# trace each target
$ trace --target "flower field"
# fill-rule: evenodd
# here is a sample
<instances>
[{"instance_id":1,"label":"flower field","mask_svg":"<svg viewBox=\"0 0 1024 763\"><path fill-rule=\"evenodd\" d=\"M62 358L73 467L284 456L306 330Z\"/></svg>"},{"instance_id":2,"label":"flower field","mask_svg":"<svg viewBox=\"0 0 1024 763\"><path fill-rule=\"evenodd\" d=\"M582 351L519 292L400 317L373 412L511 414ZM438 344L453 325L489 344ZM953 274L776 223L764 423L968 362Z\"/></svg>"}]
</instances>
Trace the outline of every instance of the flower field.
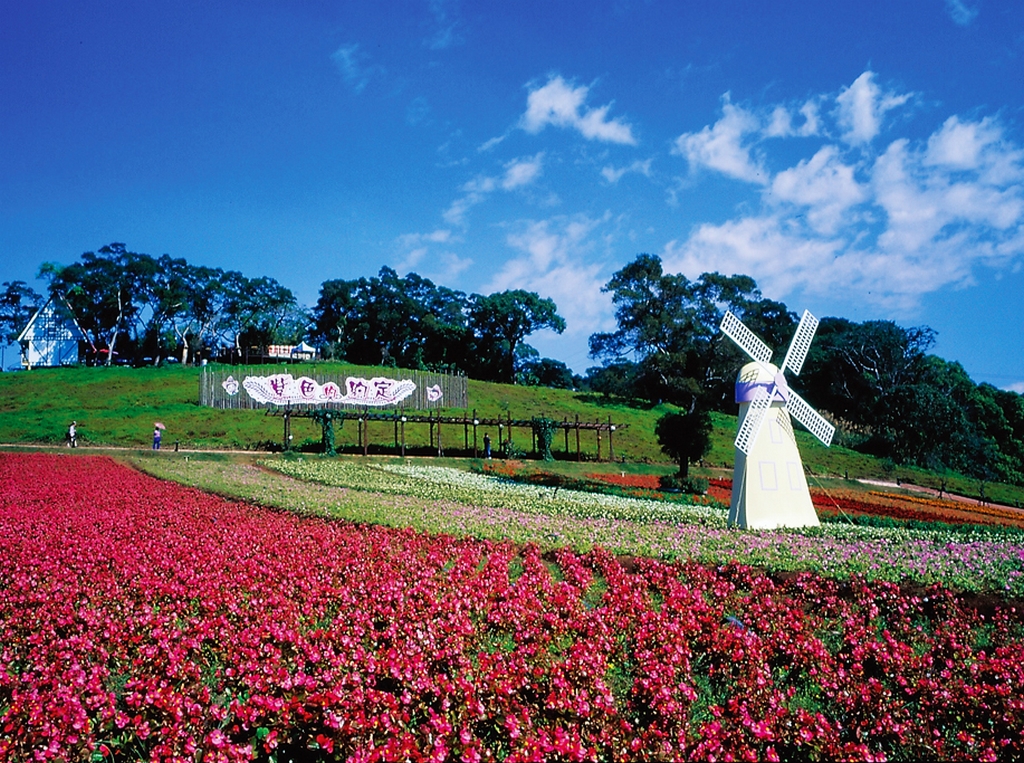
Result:
<instances>
[{"instance_id":1,"label":"flower field","mask_svg":"<svg viewBox=\"0 0 1024 763\"><path fill-rule=\"evenodd\" d=\"M584 553L336 521L259 508L139 474L106 458L0 453L0 759L7 761L299 761L809 759L916 760L920 759L1015 760L1024 754L1024 633L1019 612L1008 606L986 616L938 586L918 594L856 576L838 581L807 573L776 580L745 565L624 559L599 549Z\"/></svg>"},{"instance_id":2,"label":"flower field","mask_svg":"<svg viewBox=\"0 0 1024 763\"><path fill-rule=\"evenodd\" d=\"M952 499L940 499L877 491L855 494L849 491L828 491L812 488L810 492L816 511L824 517L836 516L848 513L930 522L940 522L952 524L996 524L1024 527L1024 511L1001 507L959 502ZM598 483L658 492L658 477L649 475L619 475L603 473L586 474L588 479ZM732 479L714 478L710 482L708 497L728 505L731 499Z\"/></svg>"},{"instance_id":3,"label":"flower field","mask_svg":"<svg viewBox=\"0 0 1024 763\"><path fill-rule=\"evenodd\" d=\"M308 483L354 490L377 496L396 494L427 500L429 509L415 517L402 513L399 527L408 524L437 531L527 543L543 539L549 543L587 549L597 546L622 554L700 561L714 566L735 561L776 571L812 571L843 580L855 574L872 580L927 585L939 582L963 590L1024 598L1024 537L1009 538L979 529L968 533L919 529L863 527L840 523L824 523L821 528L748 532L726 527L727 511L724 505L668 503L650 498L612 496L511 482L503 477L476 474L444 467L395 464L369 465L356 460L267 460L264 465ZM330 508L332 514L359 521L394 523L392 507L387 513L351 513L351 500ZM181 480L184 473L167 474Z\"/></svg>"}]
</instances>

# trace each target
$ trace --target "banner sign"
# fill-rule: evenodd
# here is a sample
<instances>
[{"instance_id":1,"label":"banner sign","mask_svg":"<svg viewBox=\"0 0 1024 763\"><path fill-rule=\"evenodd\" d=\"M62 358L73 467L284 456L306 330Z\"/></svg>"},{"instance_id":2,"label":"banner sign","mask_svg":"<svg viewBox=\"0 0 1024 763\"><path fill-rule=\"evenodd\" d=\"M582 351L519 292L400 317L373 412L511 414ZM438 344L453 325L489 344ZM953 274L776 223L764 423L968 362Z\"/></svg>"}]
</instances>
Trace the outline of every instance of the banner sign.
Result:
<instances>
[{"instance_id":1,"label":"banner sign","mask_svg":"<svg viewBox=\"0 0 1024 763\"><path fill-rule=\"evenodd\" d=\"M347 377L344 391L337 383L329 381L322 385L306 375L295 379L291 374L276 374L267 377L247 376L241 385L252 399L260 403L278 405L301 404L336 404L374 406L392 406L410 396L416 389L416 384L409 380L397 380L381 377L366 379L355 377ZM229 376L222 384L223 389L231 396L238 394L239 385L236 380Z\"/></svg>"},{"instance_id":2,"label":"banner sign","mask_svg":"<svg viewBox=\"0 0 1024 763\"><path fill-rule=\"evenodd\" d=\"M217 367L203 366L199 380L199 404L216 408L248 410L293 406L304 407L351 408L373 407L379 409L394 407L418 411L439 408L469 408L468 380L463 376L423 370L382 368L376 369L340 368L334 371L329 364L315 367L250 366Z\"/></svg>"}]
</instances>

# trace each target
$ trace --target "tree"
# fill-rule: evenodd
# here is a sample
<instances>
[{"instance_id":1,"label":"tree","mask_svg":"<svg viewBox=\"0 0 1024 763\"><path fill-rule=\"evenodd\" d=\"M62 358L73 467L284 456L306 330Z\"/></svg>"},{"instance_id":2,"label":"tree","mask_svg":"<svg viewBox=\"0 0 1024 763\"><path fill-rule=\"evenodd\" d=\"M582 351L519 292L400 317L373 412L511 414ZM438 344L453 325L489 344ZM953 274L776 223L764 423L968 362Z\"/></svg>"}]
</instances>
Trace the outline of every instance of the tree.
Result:
<instances>
[{"instance_id":1,"label":"tree","mask_svg":"<svg viewBox=\"0 0 1024 763\"><path fill-rule=\"evenodd\" d=\"M1024 396L1012 391L998 389L989 384L980 384L976 392L979 402L979 420L983 434L993 442L998 452L998 460L994 466L1001 480L1019 485L1024 484Z\"/></svg>"},{"instance_id":2,"label":"tree","mask_svg":"<svg viewBox=\"0 0 1024 763\"><path fill-rule=\"evenodd\" d=\"M325 347L329 356L344 359L348 359L348 349L351 343L351 335L349 331L349 321L355 307L357 282L338 279L332 279L322 283L318 300L313 310L313 338L315 342Z\"/></svg>"},{"instance_id":3,"label":"tree","mask_svg":"<svg viewBox=\"0 0 1024 763\"><path fill-rule=\"evenodd\" d=\"M106 363L111 364L118 353L118 339L135 328L156 268L153 259L147 255L128 251L124 243L113 243L99 249L97 253L89 252L83 253L78 262L65 266L48 262L41 267L40 277L47 279L50 293L65 298L84 331L89 335L93 345L106 352Z\"/></svg>"},{"instance_id":4,"label":"tree","mask_svg":"<svg viewBox=\"0 0 1024 763\"><path fill-rule=\"evenodd\" d=\"M163 357L172 353L177 343L174 318L188 310L187 285L191 267L184 259L175 259L165 254L156 259L149 258L150 264L148 276L140 282L140 309L137 316L140 326L142 341L138 350L150 357L159 365Z\"/></svg>"},{"instance_id":5,"label":"tree","mask_svg":"<svg viewBox=\"0 0 1024 763\"><path fill-rule=\"evenodd\" d=\"M42 297L23 281L17 280L0 284L0 332L5 344L15 341L35 312L42 304Z\"/></svg>"},{"instance_id":6,"label":"tree","mask_svg":"<svg viewBox=\"0 0 1024 763\"><path fill-rule=\"evenodd\" d=\"M616 397L627 399L632 398L639 386L637 380L639 373L639 364L624 360L616 362L612 362L602 366L596 366L588 368L583 380L583 387L587 390L602 394L607 398Z\"/></svg>"},{"instance_id":7,"label":"tree","mask_svg":"<svg viewBox=\"0 0 1024 763\"><path fill-rule=\"evenodd\" d=\"M469 302L465 293L436 285L414 273L410 273L405 277L402 288L406 296L415 305L414 324L420 350L419 354L423 367L431 370L451 372L467 370L471 343L471 335L468 324L468 312Z\"/></svg>"},{"instance_id":8,"label":"tree","mask_svg":"<svg viewBox=\"0 0 1024 763\"><path fill-rule=\"evenodd\" d=\"M904 328L891 321L871 321L860 324L837 318L823 318L799 379L799 389L813 396L820 406L861 429L872 429L897 409L890 398L900 395L903 387L917 383L924 372L928 349L935 343L935 332L927 327Z\"/></svg>"},{"instance_id":9,"label":"tree","mask_svg":"<svg viewBox=\"0 0 1024 763\"><path fill-rule=\"evenodd\" d=\"M167 278L167 315L181 349L180 361L183 365L215 342L216 332L224 320L233 294L228 287L242 279L241 274L233 273L228 277L222 269L197 266L175 260Z\"/></svg>"},{"instance_id":10,"label":"tree","mask_svg":"<svg viewBox=\"0 0 1024 763\"><path fill-rule=\"evenodd\" d=\"M438 286L412 272L400 279L393 269L384 267L375 278L352 280L330 280L321 284L320 297L312 315L316 340L326 345L333 356L362 364L395 364L407 368L422 368L441 371L465 370L470 336L467 325L467 300L464 293Z\"/></svg>"},{"instance_id":11,"label":"tree","mask_svg":"<svg viewBox=\"0 0 1024 763\"><path fill-rule=\"evenodd\" d=\"M911 464L942 472L951 470L986 481L995 477L1011 482L1024 482L1024 447L1020 444L1024 428L1024 407L1019 404L1020 395L974 384L961 365L928 354L936 335L929 327L904 328L890 321L871 321L860 324L837 318L823 318L799 383L816 401L840 419L842 428L858 433L849 441L861 450L904 464Z\"/></svg>"},{"instance_id":12,"label":"tree","mask_svg":"<svg viewBox=\"0 0 1024 763\"><path fill-rule=\"evenodd\" d=\"M641 254L615 274L603 290L612 293L617 328L614 332L598 333L590 336L590 355L611 367L633 362L631 397L655 401L663 400L689 408L697 398L713 407L731 407L735 370L744 360L730 342L721 342L719 327L726 308L761 332L770 344L791 336L796 320L783 304L763 299L753 279L742 275L727 276L717 273L704 273L694 282L680 274L665 274L659 257L649 254Z\"/></svg>"},{"instance_id":13,"label":"tree","mask_svg":"<svg viewBox=\"0 0 1024 763\"><path fill-rule=\"evenodd\" d=\"M303 322L298 315L298 303L293 293L274 279L266 276L249 279L236 272L227 272L224 277L226 296L222 325L231 337L234 352L240 356L252 346L265 350L268 345L294 338L296 332L292 324L296 321ZM287 334L282 332L287 326Z\"/></svg>"},{"instance_id":14,"label":"tree","mask_svg":"<svg viewBox=\"0 0 1024 763\"><path fill-rule=\"evenodd\" d=\"M546 328L562 334L566 326L564 319L558 314L556 304L550 298L541 298L538 294L516 289L493 294L488 296L474 295L470 298L469 325L476 339L478 359L490 380L515 384L517 352L524 338L539 330Z\"/></svg>"},{"instance_id":15,"label":"tree","mask_svg":"<svg viewBox=\"0 0 1024 763\"><path fill-rule=\"evenodd\" d=\"M529 386L542 386L563 389L573 389L576 381L571 371L565 363L549 358L539 358L528 361L520 371L520 379L523 384Z\"/></svg>"},{"instance_id":16,"label":"tree","mask_svg":"<svg viewBox=\"0 0 1024 763\"><path fill-rule=\"evenodd\" d=\"M701 460L711 448L711 434L713 430L713 424L709 413L699 406L688 411L667 413L658 420L655 429L656 436L663 452L679 465L679 477L684 479L689 477L689 463Z\"/></svg>"}]
</instances>

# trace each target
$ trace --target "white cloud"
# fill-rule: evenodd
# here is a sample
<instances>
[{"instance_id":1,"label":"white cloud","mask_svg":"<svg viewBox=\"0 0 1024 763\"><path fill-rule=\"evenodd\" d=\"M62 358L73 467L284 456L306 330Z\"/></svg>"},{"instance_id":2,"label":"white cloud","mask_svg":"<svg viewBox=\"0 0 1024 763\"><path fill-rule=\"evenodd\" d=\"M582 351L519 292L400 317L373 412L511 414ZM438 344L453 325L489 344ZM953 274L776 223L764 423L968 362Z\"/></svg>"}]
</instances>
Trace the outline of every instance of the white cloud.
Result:
<instances>
[{"instance_id":1,"label":"white cloud","mask_svg":"<svg viewBox=\"0 0 1024 763\"><path fill-rule=\"evenodd\" d=\"M727 274L741 273L753 276L764 293L780 299L797 292L822 298L857 295L854 301L868 301L898 313L908 313L915 308L921 295L962 279L964 275L954 242L926 258L902 252L888 252L873 248L861 249L852 238L813 236L787 216L745 217L719 225L703 224L684 242L669 242L662 256L667 271L679 271L692 278L713 269Z\"/></svg>"},{"instance_id":2,"label":"white cloud","mask_svg":"<svg viewBox=\"0 0 1024 763\"><path fill-rule=\"evenodd\" d=\"M544 153L539 153L532 158L513 160L505 165L505 174L501 181L501 188L507 191L530 184L542 173Z\"/></svg>"},{"instance_id":3,"label":"white cloud","mask_svg":"<svg viewBox=\"0 0 1024 763\"><path fill-rule=\"evenodd\" d=\"M422 234L424 233L405 234L399 237L399 244L404 247L414 247L424 243L447 243L453 240L452 232L447 229L438 229L430 233Z\"/></svg>"},{"instance_id":4,"label":"white cloud","mask_svg":"<svg viewBox=\"0 0 1024 763\"><path fill-rule=\"evenodd\" d=\"M361 51L358 43L351 43L339 47L330 57L341 74L347 85L357 94L362 92L372 78L383 71L380 66L365 64L369 57Z\"/></svg>"},{"instance_id":5,"label":"white cloud","mask_svg":"<svg viewBox=\"0 0 1024 763\"><path fill-rule=\"evenodd\" d=\"M430 105L425 97L420 96L413 99L406 108L406 120L408 124L415 126L420 124L428 119L430 112Z\"/></svg>"},{"instance_id":6,"label":"white cloud","mask_svg":"<svg viewBox=\"0 0 1024 763\"><path fill-rule=\"evenodd\" d=\"M443 214L444 220L451 225L465 225L467 213L472 207L484 202L488 196L497 190L512 191L530 185L542 174L544 153L540 152L532 157L516 159L508 162L503 166L504 172L500 177L481 175L466 183L462 188L464 195L454 201Z\"/></svg>"},{"instance_id":7,"label":"white cloud","mask_svg":"<svg viewBox=\"0 0 1024 763\"><path fill-rule=\"evenodd\" d=\"M975 172L968 172L963 161L956 165L960 172L949 172L949 165L929 165L933 147L942 143L941 135L950 127L948 120L940 132L932 135L924 152L914 150L906 139L893 142L875 164L872 179L876 202L886 213L889 227L878 239L883 249L915 252L934 245L945 238L967 232L972 241L992 237L996 240L1005 234L1020 228L1024 214L1024 194L1019 186L994 184L987 181L986 164L1003 165L1002 175L1008 171L1004 156L987 157L985 162L975 162ZM1020 151L1008 147L1011 167L1016 161L1016 176L1020 177ZM974 247L975 257L986 259L979 248Z\"/></svg>"},{"instance_id":8,"label":"white cloud","mask_svg":"<svg viewBox=\"0 0 1024 763\"><path fill-rule=\"evenodd\" d=\"M821 128L817 103L808 100L797 112L803 117L803 123L798 127L794 127L794 120L792 112L785 105L778 105L773 109L767 126L764 131L765 137L809 137L819 135Z\"/></svg>"},{"instance_id":9,"label":"white cloud","mask_svg":"<svg viewBox=\"0 0 1024 763\"><path fill-rule=\"evenodd\" d=\"M573 87L561 77L553 77L543 86L530 91L527 100L527 108L520 121L522 128L531 134L537 134L549 125L578 130L586 139L630 145L637 144L630 125L617 119L608 119L610 104L593 109L586 109L585 102L590 89L585 86Z\"/></svg>"},{"instance_id":10,"label":"white cloud","mask_svg":"<svg viewBox=\"0 0 1024 763\"><path fill-rule=\"evenodd\" d=\"M801 160L797 166L778 173L772 182L771 191L773 200L791 203L807 209L808 222L818 232L828 234L834 232L840 225L854 222L845 215L848 209L866 200L867 192L855 179L855 166L843 164L836 146L824 146L809 160Z\"/></svg>"},{"instance_id":11,"label":"white cloud","mask_svg":"<svg viewBox=\"0 0 1024 763\"><path fill-rule=\"evenodd\" d=\"M666 269L695 277L706 271L750 274L771 298L816 297L824 301L879 306L895 317L912 315L926 293L970 284L980 268L1024 267L1024 152L998 117L972 118L952 115L928 134L882 141L884 116L912 98L883 90L866 71L847 90L810 97L799 104L773 104L757 109L732 102L726 93L718 121L678 137L672 148L696 170L713 171L748 184L749 196L730 220L699 223L661 250ZM513 224L506 240L513 256L495 267L487 291L521 287L554 299L569 326L561 341L583 347L587 335L614 326L610 297L600 291L608 276L604 263L622 255L610 252L616 235L605 218L577 215ZM449 226L463 226L469 209L495 195L531 188L544 173L544 153L509 160L491 173L481 173L462 186L460 195L444 214ZM586 91L552 79L542 97L531 102L535 130L552 123L580 130L581 114L595 113L594 123L607 122L607 110L586 110ZM453 273L469 264L454 255L456 237L448 226L402 240L408 262L440 268L447 261ZM632 172L650 177L653 158L620 166L609 163L599 171L610 185ZM701 193L699 171L688 178L675 178L681 193Z\"/></svg>"},{"instance_id":12,"label":"white cloud","mask_svg":"<svg viewBox=\"0 0 1024 763\"><path fill-rule=\"evenodd\" d=\"M729 221L721 225L705 224L699 226L685 242L672 241L667 244L662 255L666 271L683 273L694 278L705 272L718 271L727 274L747 274L753 276L763 291L770 294L780 294L813 286L824 270L829 269L841 246L841 241L809 238L800 229L787 226L784 217L767 215Z\"/></svg>"},{"instance_id":13,"label":"white cloud","mask_svg":"<svg viewBox=\"0 0 1024 763\"><path fill-rule=\"evenodd\" d=\"M464 43L464 38L461 32L462 22L457 18L453 19L448 9L456 4L442 0L431 0L429 5L438 29L424 42L430 50L441 50Z\"/></svg>"},{"instance_id":14,"label":"white cloud","mask_svg":"<svg viewBox=\"0 0 1024 763\"><path fill-rule=\"evenodd\" d=\"M438 254L432 261L432 268L427 271L436 282L449 282L453 280L460 274L472 266L474 261L469 257L460 257L453 252L447 251Z\"/></svg>"},{"instance_id":15,"label":"white cloud","mask_svg":"<svg viewBox=\"0 0 1024 763\"><path fill-rule=\"evenodd\" d=\"M482 153L487 152L499 145L506 139L507 135L502 135L490 139L486 141L478 147L477 151Z\"/></svg>"},{"instance_id":16,"label":"white cloud","mask_svg":"<svg viewBox=\"0 0 1024 763\"><path fill-rule=\"evenodd\" d=\"M459 226L465 225L466 219L466 215L471 207L483 200L478 194L471 194L454 200L446 210L442 213L442 217L446 223Z\"/></svg>"},{"instance_id":17,"label":"white cloud","mask_svg":"<svg viewBox=\"0 0 1024 763\"><path fill-rule=\"evenodd\" d=\"M979 13L979 9L970 5L962 0L945 0L947 11L954 22L961 26L966 26L970 25Z\"/></svg>"},{"instance_id":18,"label":"white cloud","mask_svg":"<svg viewBox=\"0 0 1024 763\"><path fill-rule=\"evenodd\" d=\"M507 236L507 243L519 255L506 261L485 287L487 293L519 288L535 291L542 296L553 299L567 324L566 337L588 335L594 331L607 329L612 325L610 297L600 291L606 281L603 264L593 261L594 251L600 243L596 233L600 226L608 222L609 216L597 219L581 215L520 223L519 229Z\"/></svg>"},{"instance_id":19,"label":"white cloud","mask_svg":"<svg viewBox=\"0 0 1024 763\"><path fill-rule=\"evenodd\" d=\"M989 118L980 123L961 123L956 115L948 118L941 129L929 138L925 162L930 165L948 167L952 169L978 169L983 148L998 138L998 132L993 130Z\"/></svg>"},{"instance_id":20,"label":"white cloud","mask_svg":"<svg viewBox=\"0 0 1024 763\"><path fill-rule=\"evenodd\" d=\"M836 98L838 109L837 117L839 124L844 130L843 139L853 146L868 143L880 133L882 119L887 112L907 102L911 96L907 94L898 95L892 92L883 93L874 80L874 72L866 71L857 78L849 88L844 88Z\"/></svg>"},{"instance_id":21,"label":"white cloud","mask_svg":"<svg viewBox=\"0 0 1024 763\"><path fill-rule=\"evenodd\" d=\"M648 159L643 161L638 160L625 167L619 168L615 168L609 165L601 169L601 174L609 183L614 184L626 174L631 173L638 173L650 178L652 160Z\"/></svg>"},{"instance_id":22,"label":"white cloud","mask_svg":"<svg viewBox=\"0 0 1024 763\"><path fill-rule=\"evenodd\" d=\"M744 145L748 136L757 134L761 129L760 121L755 114L731 103L727 93L723 98L723 117L712 126L706 126L698 133L683 133L675 140L674 153L684 156L693 169L708 168L737 179L753 183L763 184L768 181L768 174L759 161L752 159L750 145Z\"/></svg>"},{"instance_id":23,"label":"white cloud","mask_svg":"<svg viewBox=\"0 0 1024 763\"><path fill-rule=\"evenodd\" d=\"M1006 390L1014 392L1024 395L1024 381L1020 382L1013 383L1003 388Z\"/></svg>"},{"instance_id":24,"label":"white cloud","mask_svg":"<svg viewBox=\"0 0 1024 763\"><path fill-rule=\"evenodd\" d=\"M946 120L941 129L929 138L923 161L925 165L941 168L950 171L977 171L981 181L991 185L1002 185L1021 182L1024 178L1024 151L1009 144L1005 139L1001 125L989 116L977 122L962 122L956 115Z\"/></svg>"},{"instance_id":25,"label":"white cloud","mask_svg":"<svg viewBox=\"0 0 1024 763\"><path fill-rule=\"evenodd\" d=\"M1024 259L1024 151L1007 138L999 121L993 117L970 122L952 116L930 136L916 142L903 138L891 142L876 158L852 148L848 159L840 145L823 145L811 156L776 174L770 186L761 192L762 208L721 224L700 224L684 239L671 242L664 249L665 265L692 276L711 270L752 275L765 292L782 299L796 291L872 303L903 313L914 311L923 295L946 287L970 284L978 267L1001 267Z\"/></svg>"},{"instance_id":26,"label":"white cloud","mask_svg":"<svg viewBox=\"0 0 1024 763\"><path fill-rule=\"evenodd\" d=\"M448 229L438 229L428 233L420 233L404 234L397 239L398 247L402 255L395 269L402 275L413 270L428 278L444 281L453 279L472 264L471 258L460 258L447 247L463 242Z\"/></svg>"}]
</instances>

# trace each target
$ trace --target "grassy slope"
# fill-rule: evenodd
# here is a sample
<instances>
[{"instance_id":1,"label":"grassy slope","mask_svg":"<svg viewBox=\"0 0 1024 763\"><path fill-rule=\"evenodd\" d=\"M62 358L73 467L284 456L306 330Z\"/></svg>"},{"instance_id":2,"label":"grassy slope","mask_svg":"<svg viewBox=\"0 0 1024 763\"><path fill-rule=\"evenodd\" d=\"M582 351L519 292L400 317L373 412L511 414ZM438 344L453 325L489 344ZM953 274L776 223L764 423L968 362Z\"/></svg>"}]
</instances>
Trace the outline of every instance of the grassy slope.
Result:
<instances>
[{"instance_id":1,"label":"grassy slope","mask_svg":"<svg viewBox=\"0 0 1024 763\"><path fill-rule=\"evenodd\" d=\"M80 444L148 448L154 421L166 424L165 448L179 440L182 448L250 450L281 439L282 420L265 416L262 411L223 411L197 406L199 369L170 366L163 368L67 368L0 374L0 443L60 444L71 420L78 420ZM609 421L622 426L614 434L615 456L627 462L610 465L587 464L587 470L612 469L630 472L672 471L654 438L654 423L669 407L633 408L598 396L543 388L512 386L469 381L469 406L480 418L512 417L520 420L542 415L558 420ZM836 447L826 450L808 432L797 432L805 465L812 475L891 478L897 475L874 458ZM709 467L731 468L736 417L716 414L714 443L706 461ZM379 376L383 369L323 363L315 368L298 365L286 367L293 374L327 371ZM394 434L392 423L372 422L368 433L371 444L391 445ZM305 419L293 421L294 442L319 441L319 428ZM1005 502L1024 501L1024 491L993 485L985 487L988 497ZM409 448L428 446L429 431L426 425L406 425L406 438ZM938 485L938 478L926 473L900 467L899 474L906 481ZM336 435L339 447L354 447L357 440L356 425L349 421ZM593 459L597 449L595 432L581 432L581 450ZM947 489L975 495L978 483L951 480ZM525 451L532 445L529 430L514 430L514 441ZM449 447L463 445L462 427L444 438ZM564 436L558 432L552 446L557 458L565 450ZM445 409L443 415L463 416L468 411ZM607 457L607 439L602 441L602 456ZM570 452L575 453L575 439L570 435ZM268 373L285 367L266 366ZM491 432L496 447L496 432Z\"/></svg>"}]
</instances>

